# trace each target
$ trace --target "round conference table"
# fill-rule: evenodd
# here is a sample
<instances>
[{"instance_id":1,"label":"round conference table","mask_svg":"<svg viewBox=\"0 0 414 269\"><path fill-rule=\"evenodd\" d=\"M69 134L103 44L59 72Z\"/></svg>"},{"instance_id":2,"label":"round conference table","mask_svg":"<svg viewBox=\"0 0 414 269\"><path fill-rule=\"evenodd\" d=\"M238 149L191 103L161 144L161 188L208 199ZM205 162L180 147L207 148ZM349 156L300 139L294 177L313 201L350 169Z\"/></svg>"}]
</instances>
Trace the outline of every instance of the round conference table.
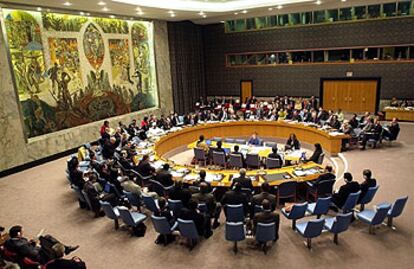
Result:
<instances>
[{"instance_id":1,"label":"round conference table","mask_svg":"<svg viewBox=\"0 0 414 269\"><path fill-rule=\"evenodd\" d=\"M176 164L165 158L165 155L173 150L190 144L197 140L200 135L204 135L206 138L219 137L250 137L252 133L257 132L259 137L269 137L285 139L292 133L296 135L299 141L311 144L317 143L321 144L325 152L332 156L336 156L340 152L342 144L342 140L349 137L346 135L329 132L318 128L300 123L284 121L234 121L230 122L206 123L191 127L186 127L178 131L169 133L161 137L155 144L153 149L154 153L154 162L167 162L172 164L173 174L173 178L183 178L185 183L192 184L196 179L200 168L193 165L182 165ZM323 171L322 166L312 162L274 169L270 169L248 170L247 175L253 179L253 185L258 187L262 183L266 181L271 185L277 185L289 181L294 181L301 182L315 180ZM238 175L238 170L217 170L206 168L208 181L210 181L212 186L218 186L229 187L232 182L232 178Z\"/></svg>"}]
</instances>

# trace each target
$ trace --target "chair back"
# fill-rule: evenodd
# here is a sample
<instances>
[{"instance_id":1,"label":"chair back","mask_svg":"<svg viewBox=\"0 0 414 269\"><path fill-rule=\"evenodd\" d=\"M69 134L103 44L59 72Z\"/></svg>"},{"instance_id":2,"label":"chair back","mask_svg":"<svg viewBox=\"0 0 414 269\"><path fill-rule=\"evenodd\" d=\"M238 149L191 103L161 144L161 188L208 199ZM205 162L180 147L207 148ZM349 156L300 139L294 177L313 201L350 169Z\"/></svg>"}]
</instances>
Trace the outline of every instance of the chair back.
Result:
<instances>
[{"instance_id":1,"label":"chair back","mask_svg":"<svg viewBox=\"0 0 414 269\"><path fill-rule=\"evenodd\" d=\"M245 231L243 222L226 222L225 229L225 238L227 241L231 241L233 242L237 241L241 241L245 239Z\"/></svg>"},{"instance_id":2,"label":"chair back","mask_svg":"<svg viewBox=\"0 0 414 269\"><path fill-rule=\"evenodd\" d=\"M129 226L134 226L136 225L131 215L131 213L127 208L123 206L122 206L117 207L117 208L120 214L120 216L124 223L128 225Z\"/></svg>"},{"instance_id":3,"label":"chair back","mask_svg":"<svg viewBox=\"0 0 414 269\"><path fill-rule=\"evenodd\" d=\"M244 208L242 204L237 204L239 205L226 205L226 221L229 222L243 222L245 218L244 213Z\"/></svg>"},{"instance_id":4,"label":"chair back","mask_svg":"<svg viewBox=\"0 0 414 269\"><path fill-rule=\"evenodd\" d=\"M278 186L278 197L281 198L292 197L296 196L296 192L297 182L295 181L289 181L283 183Z\"/></svg>"},{"instance_id":5,"label":"chair back","mask_svg":"<svg viewBox=\"0 0 414 269\"><path fill-rule=\"evenodd\" d=\"M333 191L333 187L335 183L335 182L334 178L333 180L324 180L318 183L317 186L317 190L318 196L324 196L328 195L331 196Z\"/></svg>"},{"instance_id":6,"label":"chair back","mask_svg":"<svg viewBox=\"0 0 414 269\"><path fill-rule=\"evenodd\" d=\"M378 184L377 186L368 188L368 189L364 196L363 197L359 197L361 198L359 202L359 203L364 205L370 203L373 199L379 187Z\"/></svg>"},{"instance_id":7,"label":"chair back","mask_svg":"<svg viewBox=\"0 0 414 269\"><path fill-rule=\"evenodd\" d=\"M254 205L254 209L252 210L254 210L254 214L258 213L263 212L264 208L263 210L263 206L259 205Z\"/></svg>"},{"instance_id":8,"label":"chair back","mask_svg":"<svg viewBox=\"0 0 414 269\"><path fill-rule=\"evenodd\" d=\"M115 207L114 209L112 206L109 202L103 201L99 201L100 205L104 212L107 217L114 220L118 219L119 216L119 212L117 208Z\"/></svg>"},{"instance_id":9,"label":"chair back","mask_svg":"<svg viewBox=\"0 0 414 269\"><path fill-rule=\"evenodd\" d=\"M172 211L174 216L176 217L178 216L180 212L183 207L183 204L181 200L176 200L168 199L168 206L171 211Z\"/></svg>"},{"instance_id":10,"label":"chair back","mask_svg":"<svg viewBox=\"0 0 414 269\"><path fill-rule=\"evenodd\" d=\"M162 197L165 196L165 189L163 185L159 182L155 180L149 180L150 185L150 189L155 192L160 196Z\"/></svg>"},{"instance_id":11,"label":"chair back","mask_svg":"<svg viewBox=\"0 0 414 269\"><path fill-rule=\"evenodd\" d=\"M349 194L349 195L346 200L342 208L343 212L346 213L352 211L354 211L353 210L357 204L361 191L357 191L359 192Z\"/></svg>"},{"instance_id":12,"label":"chair back","mask_svg":"<svg viewBox=\"0 0 414 269\"><path fill-rule=\"evenodd\" d=\"M208 208L206 204L204 203L199 203L197 207L198 207L199 211L202 213L206 213L208 210Z\"/></svg>"},{"instance_id":13,"label":"chair back","mask_svg":"<svg viewBox=\"0 0 414 269\"><path fill-rule=\"evenodd\" d=\"M333 225L331 229L331 232L337 234L343 232L347 230L351 221L353 213L351 212L349 212L344 214L338 213L336 216Z\"/></svg>"},{"instance_id":14,"label":"chair back","mask_svg":"<svg viewBox=\"0 0 414 269\"><path fill-rule=\"evenodd\" d=\"M307 238L313 238L319 236L322 232L324 225L325 220L323 219L313 219L315 220L310 220L307 224L303 236Z\"/></svg>"},{"instance_id":15,"label":"chair back","mask_svg":"<svg viewBox=\"0 0 414 269\"><path fill-rule=\"evenodd\" d=\"M313 214L318 215L324 215L328 213L331 203L331 197L328 197L324 198L318 198L316 202L315 208Z\"/></svg>"},{"instance_id":16,"label":"chair back","mask_svg":"<svg viewBox=\"0 0 414 269\"><path fill-rule=\"evenodd\" d=\"M235 139L231 138L225 138L224 141L226 143L235 143Z\"/></svg>"},{"instance_id":17,"label":"chair back","mask_svg":"<svg viewBox=\"0 0 414 269\"><path fill-rule=\"evenodd\" d=\"M163 235L170 234L171 232L171 227L166 217L162 217L153 215L151 215L151 219L155 230L156 232Z\"/></svg>"},{"instance_id":18,"label":"chair back","mask_svg":"<svg viewBox=\"0 0 414 269\"><path fill-rule=\"evenodd\" d=\"M229 157L229 165L232 167L241 168L243 167L243 163L242 156L239 154L230 154Z\"/></svg>"},{"instance_id":19,"label":"chair back","mask_svg":"<svg viewBox=\"0 0 414 269\"><path fill-rule=\"evenodd\" d=\"M226 158L224 153L222 152L213 151L213 162L215 165L224 166L225 166L226 162Z\"/></svg>"},{"instance_id":20,"label":"chair back","mask_svg":"<svg viewBox=\"0 0 414 269\"><path fill-rule=\"evenodd\" d=\"M260 162L259 155L257 154L251 154L247 153L246 156L246 165L249 167L260 167Z\"/></svg>"},{"instance_id":21,"label":"chair back","mask_svg":"<svg viewBox=\"0 0 414 269\"><path fill-rule=\"evenodd\" d=\"M305 215L308 204L306 201L305 203L299 204L294 204L292 208L288 218L291 219L299 219L304 217Z\"/></svg>"},{"instance_id":22,"label":"chair back","mask_svg":"<svg viewBox=\"0 0 414 269\"><path fill-rule=\"evenodd\" d=\"M257 223L256 229L256 233L255 235L256 241L263 243L270 241L272 241L276 239L275 223Z\"/></svg>"},{"instance_id":23,"label":"chair back","mask_svg":"<svg viewBox=\"0 0 414 269\"><path fill-rule=\"evenodd\" d=\"M266 167L267 169L280 168L282 167L282 164L280 160L281 159L269 158L270 157L266 158Z\"/></svg>"},{"instance_id":24,"label":"chair back","mask_svg":"<svg viewBox=\"0 0 414 269\"><path fill-rule=\"evenodd\" d=\"M235 143L237 144L246 145L247 143L247 141L243 139L235 139Z\"/></svg>"},{"instance_id":25,"label":"chair back","mask_svg":"<svg viewBox=\"0 0 414 269\"><path fill-rule=\"evenodd\" d=\"M139 196L134 193L123 190L124 195L125 195L128 200L130 204L131 205L136 207L140 207L141 203Z\"/></svg>"},{"instance_id":26,"label":"chair back","mask_svg":"<svg viewBox=\"0 0 414 269\"><path fill-rule=\"evenodd\" d=\"M319 164L323 164L324 159L325 155L325 153L321 153L318 158L317 163Z\"/></svg>"},{"instance_id":27,"label":"chair back","mask_svg":"<svg viewBox=\"0 0 414 269\"><path fill-rule=\"evenodd\" d=\"M398 198L392 207L389 214L387 215L390 217L397 217L401 215L408 199L408 196L403 197L399 198Z\"/></svg>"},{"instance_id":28,"label":"chair back","mask_svg":"<svg viewBox=\"0 0 414 269\"><path fill-rule=\"evenodd\" d=\"M269 147L271 147L272 148L277 146L277 143L272 141L265 141L264 144L264 146Z\"/></svg>"},{"instance_id":29,"label":"chair back","mask_svg":"<svg viewBox=\"0 0 414 269\"><path fill-rule=\"evenodd\" d=\"M93 207L91 202L86 192L82 190L81 191L82 195L83 195L88 206L90 210L93 210Z\"/></svg>"},{"instance_id":30,"label":"chair back","mask_svg":"<svg viewBox=\"0 0 414 269\"><path fill-rule=\"evenodd\" d=\"M158 211L158 208L154 198L150 196L144 194L142 195L143 201L143 202L146 208L154 213Z\"/></svg>"},{"instance_id":31,"label":"chair back","mask_svg":"<svg viewBox=\"0 0 414 269\"><path fill-rule=\"evenodd\" d=\"M111 189L112 191L113 189L114 194L116 194L119 198L123 196L117 188L116 188L114 184L108 182L106 183Z\"/></svg>"},{"instance_id":32,"label":"chair back","mask_svg":"<svg viewBox=\"0 0 414 269\"><path fill-rule=\"evenodd\" d=\"M80 201L86 203L86 200L84 195L77 186L73 185L71 187L74 191Z\"/></svg>"},{"instance_id":33,"label":"chair back","mask_svg":"<svg viewBox=\"0 0 414 269\"><path fill-rule=\"evenodd\" d=\"M387 216L388 211L390 210L391 206L390 204L382 204L377 206L376 207L376 212L371 222L371 225L378 225L382 223L385 219Z\"/></svg>"},{"instance_id":34,"label":"chair back","mask_svg":"<svg viewBox=\"0 0 414 269\"><path fill-rule=\"evenodd\" d=\"M194 148L194 155L196 160L199 161L205 161L207 158L206 154L204 150L200 148Z\"/></svg>"},{"instance_id":35,"label":"chair back","mask_svg":"<svg viewBox=\"0 0 414 269\"><path fill-rule=\"evenodd\" d=\"M220 137L214 137L213 136L212 141L219 142L217 141L222 141L222 138Z\"/></svg>"},{"instance_id":36,"label":"chair back","mask_svg":"<svg viewBox=\"0 0 414 269\"><path fill-rule=\"evenodd\" d=\"M194 239L195 240L199 238L198 231L197 233L197 229L193 220L185 220L178 218L177 221L179 230L182 236L190 239Z\"/></svg>"}]
</instances>

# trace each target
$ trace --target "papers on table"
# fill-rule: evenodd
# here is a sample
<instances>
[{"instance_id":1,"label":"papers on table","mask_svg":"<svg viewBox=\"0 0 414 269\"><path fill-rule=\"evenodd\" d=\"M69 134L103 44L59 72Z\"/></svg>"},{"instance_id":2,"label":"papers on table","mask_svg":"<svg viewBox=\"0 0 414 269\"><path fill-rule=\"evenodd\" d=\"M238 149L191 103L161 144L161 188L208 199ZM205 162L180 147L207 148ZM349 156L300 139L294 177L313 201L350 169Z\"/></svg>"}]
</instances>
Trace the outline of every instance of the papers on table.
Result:
<instances>
[{"instance_id":1,"label":"papers on table","mask_svg":"<svg viewBox=\"0 0 414 269\"><path fill-rule=\"evenodd\" d=\"M162 167L165 163L165 162L161 160L158 160L152 163L152 167L157 170L161 168L162 168Z\"/></svg>"},{"instance_id":2,"label":"papers on table","mask_svg":"<svg viewBox=\"0 0 414 269\"><path fill-rule=\"evenodd\" d=\"M222 179L222 175L220 174L207 174L206 177L205 181L210 183L214 181L221 181Z\"/></svg>"},{"instance_id":3,"label":"papers on table","mask_svg":"<svg viewBox=\"0 0 414 269\"><path fill-rule=\"evenodd\" d=\"M312 169L302 170L296 170L295 169L294 174L299 177L311 175L318 174L319 172L319 170L314 168L310 168Z\"/></svg>"},{"instance_id":4,"label":"papers on table","mask_svg":"<svg viewBox=\"0 0 414 269\"><path fill-rule=\"evenodd\" d=\"M195 174L188 174L184 176L183 179L185 181L190 181L197 180L199 179L199 175Z\"/></svg>"}]
</instances>

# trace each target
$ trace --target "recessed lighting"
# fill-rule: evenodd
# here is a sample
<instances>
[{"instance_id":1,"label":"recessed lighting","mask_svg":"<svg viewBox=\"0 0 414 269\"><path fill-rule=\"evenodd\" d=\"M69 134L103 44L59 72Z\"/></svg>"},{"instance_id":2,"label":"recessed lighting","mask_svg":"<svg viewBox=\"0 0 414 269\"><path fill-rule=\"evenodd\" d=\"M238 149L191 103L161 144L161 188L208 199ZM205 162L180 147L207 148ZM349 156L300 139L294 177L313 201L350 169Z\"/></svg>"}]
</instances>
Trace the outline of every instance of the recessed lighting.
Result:
<instances>
[{"instance_id":1,"label":"recessed lighting","mask_svg":"<svg viewBox=\"0 0 414 269\"><path fill-rule=\"evenodd\" d=\"M201 10L198 14L202 16L203 14L204 16L204 12L202 11Z\"/></svg>"},{"instance_id":2,"label":"recessed lighting","mask_svg":"<svg viewBox=\"0 0 414 269\"><path fill-rule=\"evenodd\" d=\"M73 3L67 1L62 4L66 6L71 6L72 4Z\"/></svg>"},{"instance_id":3,"label":"recessed lighting","mask_svg":"<svg viewBox=\"0 0 414 269\"><path fill-rule=\"evenodd\" d=\"M225 23L225 21L220 21L220 23Z\"/></svg>"},{"instance_id":4,"label":"recessed lighting","mask_svg":"<svg viewBox=\"0 0 414 269\"><path fill-rule=\"evenodd\" d=\"M106 2L102 1L98 2L98 5L101 6L105 6L106 4Z\"/></svg>"},{"instance_id":5,"label":"recessed lighting","mask_svg":"<svg viewBox=\"0 0 414 269\"><path fill-rule=\"evenodd\" d=\"M92 15L89 13L84 14L87 16L88 16Z\"/></svg>"},{"instance_id":6,"label":"recessed lighting","mask_svg":"<svg viewBox=\"0 0 414 269\"><path fill-rule=\"evenodd\" d=\"M238 15L238 12L233 13L236 15Z\"/></svg>"},{"instance_id":7,"label":"recessed lighting","mask_svg":"<svg viewBox=\"0 0 414 269\"><path fill-rule=\"evenodd\" d=\"M42 11L42 8L41 7L37 7L37 11Z\"/></svg>"},{"instance_id":8,"label":"recessed lighting","mask_svg":"<svg viewBox=\"0 0 414 269\"><path fill-rule=\"evenodd\" d=\"M317 5L321 5L322 3L323 2L319 0L317 1L316 2Z\"/></svg>"},{"instance_id":9,"label":"recessed lighting","mask_svg":"<svg viewBox=\"0 0 414 269\"><path fill-rule=\"evenodd\" d=\"M113 19L115 18L117 18L113 15L108 16Z\"/></svg>"},{"instance_id":10,"label":"recessed lighting","mask_svg":"<svg viewBox=\"0 0 414 269\"><path fill-rule=\"evenodd\" d=\"M202 15L203 18L207 18L207 15L203 14L205 15Z\"/></svg>"},{"instance_id":11,"label":"recessed lighting","mask_svg":"<svg viewBox=\"0 0 414 269\"><path fill-rule=\"evenodd\" d=\"M142 16L144 13L145 12L139 11L138 10L137 14Z\"/></svg>"},{"instance_id":12,"label":"recessed lighting","mask_svg":"<svg viewBox=\"0 0 414 269\"><path fill-rule=\"evenodd\" d=\"M268 10L271 11L274 9L271 7L269 7Z\"/></svg>"},{"instance_id":13,"label":"recessed lighting","mask_svg":"<svg viewBox=\"0 0 414 269\"><path fill-rule=\"evenodd\" d=\"M80 12L80 16L81 14L82 16L86 14L84 12Z\"/></svg>"},{"instance_id":14,"label":"recessed lighting","mask_svg":"<svg viewBox=\"0 0 414 269\"><path fill-rule=\"evenodd\" d=\"M279 8L279 10L283 8L283 6L282 5L278 5L277 8L278 10Z\"/></svg>"},{"instance_id":15,"label":"recessed lighting","mask_svg":"<svg viewBox=\"0 0 414 269\"><path fill-rule=\"evenodd\" d=\"M171 13L170 15L171 17L175 17L177 15L175 13Z\"/></svg>"},{"instance_id":16,"label":"recessed lighting","mask_svg":"<svg viewBox=\"0 0 414 269\"><path fill-rule=\"evenodd\" d=\"M173 14L174 14L174 11L172 10L170 10L166 13Z\"/></svg>"},{"instance_id":17,"label":"recessed lighting","mask_svg":"<svg viewBox=\"0 0 414 269\"><path fill-rule=\"evenodd\" d=\"M245 14L248 12L247 10L243 10L242 13Z\"/></svg>"},{"instance_id":18,"label":"recessed lighting","mask_svg":"<svg viewBox=\"0 0 414 269\"><path fill-rule=\"evenodd\" d=\"M102 8L102 11L106 12L110 10L105 6L105 7Z\"/></svg>"}]
</instances>

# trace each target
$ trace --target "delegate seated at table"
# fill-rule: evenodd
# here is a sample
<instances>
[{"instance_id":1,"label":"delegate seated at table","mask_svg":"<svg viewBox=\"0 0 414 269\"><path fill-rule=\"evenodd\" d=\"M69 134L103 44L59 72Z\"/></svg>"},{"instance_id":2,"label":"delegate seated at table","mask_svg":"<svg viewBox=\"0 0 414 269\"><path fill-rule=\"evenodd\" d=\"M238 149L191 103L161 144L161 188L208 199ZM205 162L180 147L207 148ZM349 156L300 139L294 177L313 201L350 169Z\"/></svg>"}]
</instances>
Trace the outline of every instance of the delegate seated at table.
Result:
<instances>
[{"instance_id":1,"label":"delegate seated at table","mask_svg":"<svg viewBox=\"0 0 414 269\"><path fill-rule=\"evenodd\" d=\"M261 142L257 135L257 133L253 133L253 134L249 140L248 143L249 145L253 145L257 146L260 145L260 141Z\"/></svg>"},{"instance_id":2,"label":"delegate seated at table","mask_svg":"<svg viewBox=\"0 0 414 269\"><path fill-rule=\"evenodd\" d=\"M196 143L196 147L203 150L203 151L207 153L209 150L209 148L205 141L205 139L203 135L200 135L199 139Z\"/></svg>"},{"instance_id":3,"label":"delegate seated at table","mask_svg":"<svg viewBox=\"0 0 414 269\"><path fill-rule=\"evenodd\" d=\"M289 138L286 143L285 148L286 149L299 150L300 148L300 143L298 139L297 139L295 134L291 133L293 134L290 134Z\"/></svg>"}]
</instances>

